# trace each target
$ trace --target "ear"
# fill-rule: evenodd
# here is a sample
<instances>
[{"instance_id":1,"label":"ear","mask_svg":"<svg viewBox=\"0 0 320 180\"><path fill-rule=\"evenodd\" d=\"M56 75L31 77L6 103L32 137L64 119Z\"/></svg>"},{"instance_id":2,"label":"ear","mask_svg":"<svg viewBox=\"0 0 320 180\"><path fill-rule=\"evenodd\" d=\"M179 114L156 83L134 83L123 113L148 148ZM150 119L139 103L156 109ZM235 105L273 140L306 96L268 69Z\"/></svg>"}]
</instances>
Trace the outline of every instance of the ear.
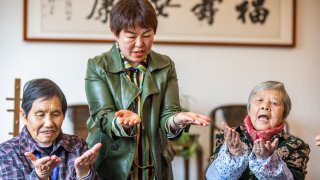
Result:
<instances>
[{"instance_id":1,"label":"ear","mask_svg":"<svg viewBox=\"0 0 320 180\"><path fill-rule=\"evenodd\" d=\"M25 125L26 125L27 121L27 116L23 109L20 109L20 117Z\"/></svg>"},{"instance_id":2,"label":"ear","mask_svg":"<svg viewBox=\"0 0 320 180\"><path fill-rule=\"evenodd\" d=\"M114 33L116 32L112 31L112 34L114 38L118 41L118 36Z\"/></svg>"}]
</instances>

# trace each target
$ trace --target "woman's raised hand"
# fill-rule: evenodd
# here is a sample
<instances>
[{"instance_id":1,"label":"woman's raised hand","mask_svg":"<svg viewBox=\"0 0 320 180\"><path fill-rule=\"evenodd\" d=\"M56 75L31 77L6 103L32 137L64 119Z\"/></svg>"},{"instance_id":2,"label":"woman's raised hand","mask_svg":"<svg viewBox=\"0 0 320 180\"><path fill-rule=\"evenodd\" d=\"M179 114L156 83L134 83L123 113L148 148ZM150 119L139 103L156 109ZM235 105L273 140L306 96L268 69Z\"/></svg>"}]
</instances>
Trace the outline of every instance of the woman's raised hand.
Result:
<instances>
[{"instance_id":1,"label":"woman's raised hand","mask_svg":"<svg viewBox=\"0 0 320 180\"><path fill-rule=\"evenodd\" d=\"M176 114L173 119L174 124L176 124L180 126L195 125L206 126L210 125L211 119L208 117L197 113L189 112L181 112L177 114Z\"/></svg>"},{"instance_id":2,"label":"woman's raised hand","mask_svg":"<svg viewBox=\"0 0 320 180\"><path fill-rule=\"evenodd\" d=\"M238 156L242 154L243 148L243 144L240 138L240 137L239 133L234 130L236 129L231 128L227 125L224 122L223 125L224 138L228 148L229 153L234 156Z\"/></svg>"},{"instance_id":3,"label":"woman's raised hand","mask_svg":"<svg viewBox=\"0 0 320 180\"><path fill-rule=\"evenodd\" d=\"M42 157L43 158L38 158L33 154L31 152L28 152L24 153L31 161L35 169L37 175L40 180L44 179L48 179L50 175L53 170L61 161L61 159L55 155Z\"/></svg>"},{"instance_id":4,"label":"woman's raised hand","mask_svg":"<svg viewBox=\"0 0 320 180\"><path fill-rule=\"evenodd\" d=\"M275 138L272 143L269 141L264 142L264 140L262 139L258 139L254 142L253 151L257 157L257 158L261 159L265 159L272 155L277 148L278 144L278 138Z\"/></svg>"},{"instance_id":5,"label":"woman's raised hand","mask_svg":"<svg viewBox=\"0 0 320 180\"><path fill-rule=\"evenodd\" d=\"M77 178L82 178L86 177L89 173L91 165L95 162L95 159L98 153L98 152L102 145L100 144L102 143L96 143L92 148L88 150L75 160L74 165L75 163L75 167Z\"/></svg>"},{"instance_id":6,"label":"woman's raised hand","mask_svg":"<svg viewBox=\"0 0 320 180\"><path fill-rule=\"evenodd\" d=\"M116 112L115 115L118 119L118 123L122 124L120 125L128 126L132 126L140 123L141 121L140 117L135 113L129 110L120 110Z\"/></svg>"}]
</instances>

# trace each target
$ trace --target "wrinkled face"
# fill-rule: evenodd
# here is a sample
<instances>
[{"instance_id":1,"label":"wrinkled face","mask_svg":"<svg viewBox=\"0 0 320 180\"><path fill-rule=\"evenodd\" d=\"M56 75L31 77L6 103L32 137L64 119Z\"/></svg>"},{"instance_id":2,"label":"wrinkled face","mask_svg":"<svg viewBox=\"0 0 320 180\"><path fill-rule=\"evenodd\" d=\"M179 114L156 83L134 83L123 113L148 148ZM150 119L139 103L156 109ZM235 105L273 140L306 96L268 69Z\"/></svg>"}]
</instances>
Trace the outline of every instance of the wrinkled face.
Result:
<instances>
[{"instance_id":1,"label":"wrinkled face","mask_svg":"<svg viewBox=\"0 0 320 180\"><path fill-rule=\"evenodd\" d=\"M135 67L146 58L149 53L150 53L154 38L154 31L151 29L146 29L138 27L132 28L134 27L130 28L126 29L128 30L123 30L120 32L118 37L114 35L116 39L119 44L119 47L121 51L129 63L134 67Z\"/></svg>"},{"instance_id":2,"label":"wrinkled face","mask_svg":"<svg viewBox=\"0 0 320 180\"><path fill-rule=\"evenodd\" d=\"M51 145L55 140L58 136L61 131L61 127L64 119L60 101L57 97L54 97L50 99L45 99L41 98L37 99L33 102L31 110L30 110L27 118L26 115L21 109L21 116L25 125L30 133L32 137L37 143L41 147L47 147Z\"/></svg>"},{"instance_id":3,"label":"wrinkled face","mask_svg":"<svg viewBox=\"0 0 320 180\"><path fill-rule=\"evenodd\" d=\"M269 129L277 126L282 122L284 121L283 117L284 109L283 96L281 92L277 90L262 90L264 91L257 92L253 98L251 104L249 111L249 115L253 126L255 129L259 131Z\"/></svg>"}]
</instances>

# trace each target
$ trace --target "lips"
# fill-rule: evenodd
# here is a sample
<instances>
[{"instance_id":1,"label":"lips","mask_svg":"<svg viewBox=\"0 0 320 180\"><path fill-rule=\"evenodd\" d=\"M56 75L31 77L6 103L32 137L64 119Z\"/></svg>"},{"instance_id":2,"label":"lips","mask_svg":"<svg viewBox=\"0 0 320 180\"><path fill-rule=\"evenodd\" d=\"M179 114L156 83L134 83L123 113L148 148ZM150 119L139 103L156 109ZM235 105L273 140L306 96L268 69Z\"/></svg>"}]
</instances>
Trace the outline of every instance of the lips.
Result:
<instances>
[{"instance_id":1,"label":"lips","mask_svg":"<svg viewBox=\"0 0 320 180\"><path fill-rule=\"evenodd\" d=\"M138 57L143 56L144 55L144 51L133 51L133 54Z\"/></svg>"},{"instance_id":2,"label":"lips","mask_svg":"<svg viewBox=\"0 0 320 180\"><path fill-rule=\"evenodd\" d=\"M47 130L45 131L41 131L41 133L47 136L53 135L55 131L53 130Z\"/></svg>"},{"instance_id":3,"label":"lips","mask_svg":"<svg viewBox=\"0 0 320 180\"><path fill-rule=\"evenodd\" d=\"M269 116L265 115L259 115L258 118L259 120L264 121L268 121L270 119Z\"/></svg>"}]
</instances>

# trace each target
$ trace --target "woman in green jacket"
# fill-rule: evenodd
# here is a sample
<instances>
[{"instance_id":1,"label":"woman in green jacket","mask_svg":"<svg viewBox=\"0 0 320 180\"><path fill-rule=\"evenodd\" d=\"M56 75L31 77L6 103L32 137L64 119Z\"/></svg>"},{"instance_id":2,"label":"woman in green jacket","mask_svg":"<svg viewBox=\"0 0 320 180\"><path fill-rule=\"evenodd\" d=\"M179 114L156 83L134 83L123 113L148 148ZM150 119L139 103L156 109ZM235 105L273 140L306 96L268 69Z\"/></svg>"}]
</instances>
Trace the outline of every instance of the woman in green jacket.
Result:
<instances>
[{"instance_id":1,"label":"woman in green jacket","mask_svg":"<svg viewBox=\"0 0 320 180\"><path fill-rule=\"evenodd\" d=\"M208 126L211 118L200 114L189 112L182 112L179 101L178 82L173 61L167 56L159 54L151 50L157 27L157 17L154 9L148 0L118 0L111 10L110 17L110 28L114 35L116 42L109 51L93 58L88 61L86 78L85 82L87 99L90 107L90 118L87 123L89 131L88 144L92 146L100 141L102 145L97 158L95 166L101 178L106 179L173 179L171 163L175 154L167 140L177 138L190 124Z\"/></svg>"}]
</instances>

